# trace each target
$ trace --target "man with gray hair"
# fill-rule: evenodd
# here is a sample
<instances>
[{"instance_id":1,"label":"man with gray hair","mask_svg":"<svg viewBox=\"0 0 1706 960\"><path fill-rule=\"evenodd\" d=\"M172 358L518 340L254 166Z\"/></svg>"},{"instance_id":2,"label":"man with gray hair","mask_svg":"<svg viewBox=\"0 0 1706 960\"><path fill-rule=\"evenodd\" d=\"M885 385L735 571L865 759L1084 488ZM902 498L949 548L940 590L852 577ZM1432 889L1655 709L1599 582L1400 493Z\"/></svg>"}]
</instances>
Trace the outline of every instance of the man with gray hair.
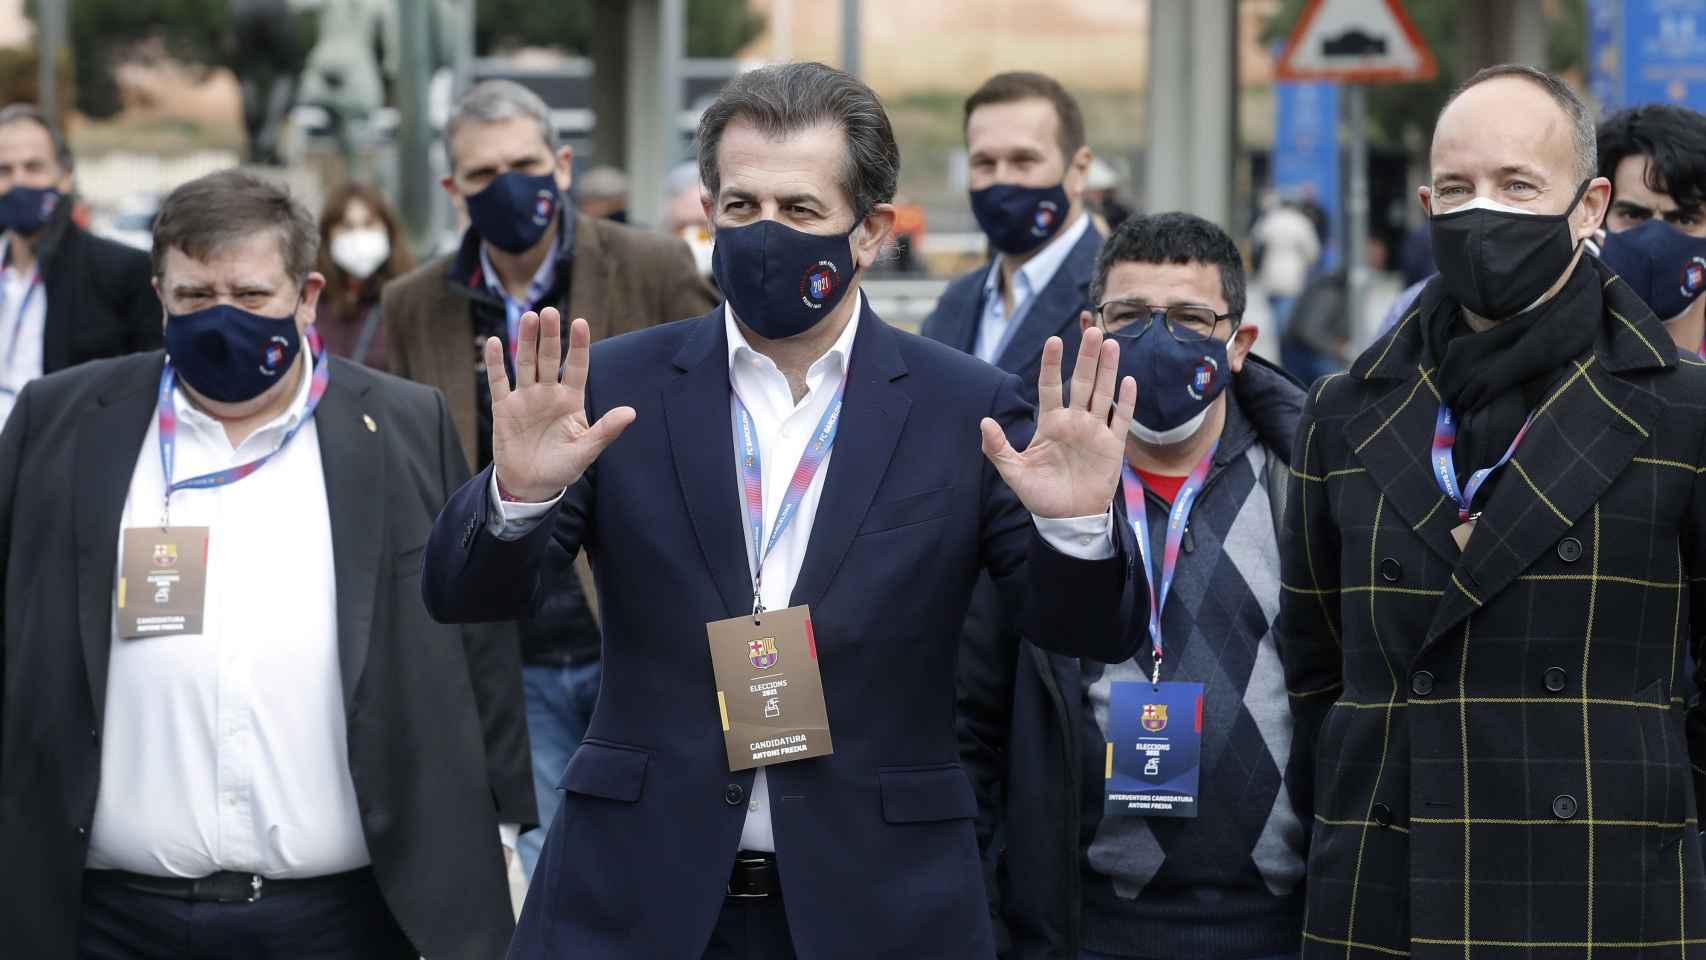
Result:
<instances>
[{"instance_id":1,"label":"man with gray hair","mask_svg":"<svg viewBox=\"0 0 1706 960\"><path fill-rule=\"evenodd\" d=\"M859 79L818 63L787 63L735 76L702 116L697 142L724 306L704 316L590 344L586 320L572 321L565 364L558 311L523 315L513 387L497 337L484 345L493 402L495 467L459 489L440 516L426 550L422 595L435 618L460 622L511 618L564 589L552 552L590 551L604 615L604 678L591 728L557 783L563 795L509 953L514 960L668 958L913 958L985 960L995 952L972 826L978 804L959 762L953 723L956 642L976 577L986 569L1016 602L1039 642L1066 654L1120 662L1130 656L1145 617L1128 603L1136 541L1110 509L1137 387L1128 376L1116 391L1119 349L1096 328L1085 332L1068 405L1063 401L1061 340L1042 347L1040 419L1021 398L1019 379L957 350L884 325L860 289L892 228L900 154L881 100Z\"/></svg>"},{"instance_id":2,"label":"man with gray hair","mask_svg":"<svg viewBox=\"0 0 1706 960\"><path fill-rule=\"evenodd\" d=\"M1316 383L1297 431L1281 565L1279 645L1300 738L1316 754L1303 952L1305 958L1524 956L1668 956L1706 941L1706 869L1698 830L1706 791L1706 674L1685 669L1706 654L1706 366L1684 357L1640 297L1583 248L1607 212L1611 184L1597 172L1593 115L1560 79L1526 66L1498 66L1473 76L1439 114L1430 152L1430 183L1419 188L1439 271L1398 325L1341 374Z\"/></svg>"},{"instance_id":3,"label":"man with gray hair","mask_svg":"<svg viewBox=\"0 0 1706 960\"><path fill-rule=\"evenodd\" d=\"M446 628L428 620L416 594L421 550L437 507L468 473L442 396L326 354L312 328L324 278L316 272L313 218L280 187L232 170L183 184L163 202L154 234L154 281L164 308L165 350L88 363L29 383L0 436L0 855L0 924L8 956L94 960L222 960L233 957L387 960L499 957L513 925L499 838L500 821L527 826L534 818L520 712L515 640L500 627Z\"/></svg>"},{"instance_id":4,"label":"man with gray hair","mask_svg":"<svg viewBox=\"0 0 1706 960\"><path fill-rule=\"evenodd\" d=\"M441 185L471 222L456 253L433 260L385 286L381 301L391 371L444 392L470 468L484 468L492 459L490 387L479 357L479 343L496 336L513 362L522 314L553 307L565 317L588 317L595 339L694 316L712 307L714 296L681 240L576 212L564 202L571 184L572 149L560 144L545 102L519 83L497 80L477 84L455 106L444 136L450 172ZM522 617L522 652L537 801L541 822L548 825L561 797L553 788L587 725L599 688L600 636L590 596L590 571L582 564L579 577L564 576L564 589ZM535 830L519 838L523 871L531 876L544 834ZM576 572L566 554L553 558L567 575Z\"/></svg>"},{"instance_id":5,"label":"man with gray hair","mask_svg":"<svg viewBox=\"0 0 1706 960\"><path fill-rule=\"evenodd\" d=\"M150 286L148 257L142 252L87 232L73 220L74 158L61 132L32 104L13 104L0 110L0 340L0 425L4 424L20 390L34 378L95 359L159 347L158 302Z\"/></svg>"}]
</instances>

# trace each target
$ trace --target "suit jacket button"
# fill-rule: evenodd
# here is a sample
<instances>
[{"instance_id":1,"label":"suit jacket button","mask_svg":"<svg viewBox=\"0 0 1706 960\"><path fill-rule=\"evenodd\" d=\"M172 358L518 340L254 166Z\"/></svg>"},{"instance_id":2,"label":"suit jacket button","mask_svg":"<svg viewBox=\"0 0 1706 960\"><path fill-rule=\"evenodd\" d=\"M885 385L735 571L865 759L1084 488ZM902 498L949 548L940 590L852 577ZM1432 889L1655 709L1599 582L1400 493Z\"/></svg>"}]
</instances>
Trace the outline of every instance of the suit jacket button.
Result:
<instances>
[{"instance_id":1,"label":"suit jacket button","mask_svg":"<svg viewBox=\"0 0 1706 960\"><path fill-rule=\"evenodd\" d=\"M1555 797L1552 802L1552 811L1555 817L1561 820L1568 820L1573 818L1577 811L1577 801L1572 795L1562 794Z\"/></svg>"},{"instance_id":2,"label":"suit jacket button","mask_svg":"<svg viewBox=\"0 0 1706 960\"><path fill-rule=\"evenodd\" d=\"M1402 578L1403 570L1401 563L1394 558L1389 557L1382 560L1380 567L1381 578L1388 582L1397 582Z\"/></svg>"},{"instance_id":3,"label":"suit jacket button","mask_svg":"<svg viewBox=\"0 0 1706 960\"><path fill-rule=\"evenodd\" d=\"M1372 809L1372 817L1377 826L1383 829L1390 828L1392 821L1392 813L1390 807L1384 803L1375 803Z\"/></svg>"},{"instance_id":4,"label":"suit jacket button","mask_svg":"<svg viewBox=\"0 0 1706 960\"><path fill-rule=\"evenodd\" d=\"M1554 693L1563 692L1567 682L1567 673L1562 667L1554 666L1549 668L1544 672L1543 679L1544 685L1547 690Z\"/></svg>"},{"instance_id":5,"label":"suit jacket button","mask_svg":"<svg viewBox=\"0 0 1706 960\"><path fill-rule=\"evenodd\" d=\"M732 806L738 806L742 804L745 796L745 790L738 784L730 784L726 786L723 797L726 804Z\"/></svg>"},{"instance_id":6,"label":"suit jacket button","mask_svg":"<svg viewBox=\"0 0 1706 960\"><path fill-rule=\"evenodd\" d=\"M1556 548L1557 555L1563 562L1573 563L1580 559L1583 551L1582 545L1579 539L1572 537L1567 537L1559 542Z\"/></svg>"},{"instance_id":7,"label":"suit jacket button","mask_svg":"<svg viewBox=\"0 0 1706 960\"><path fill-rule=\"evenodd\" d=\"M1429 696L1434 688L1434 677L1428 670L1417 671L1412 677L1411 686L1412 693L1421 697Z\"/></svg>"},{"instance_id":8,"label":"suit jacket button","mask_svg":"<svg viewBox=\"0 0 1706 960\"><path fill-rule=\"evenodd\" d=\"M87 827L79 825L75 829L76 835L80 838L87 838L89 832Z\"/></svg>"}]
</instances>

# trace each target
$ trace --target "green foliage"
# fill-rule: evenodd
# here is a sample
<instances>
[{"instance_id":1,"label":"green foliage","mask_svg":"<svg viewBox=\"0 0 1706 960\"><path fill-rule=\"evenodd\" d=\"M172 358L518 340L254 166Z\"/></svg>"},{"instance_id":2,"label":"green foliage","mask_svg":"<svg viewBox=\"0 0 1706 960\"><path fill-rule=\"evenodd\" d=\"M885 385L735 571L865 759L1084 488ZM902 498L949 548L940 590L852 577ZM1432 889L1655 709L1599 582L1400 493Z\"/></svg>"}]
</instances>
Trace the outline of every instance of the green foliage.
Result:
<instances>
[{"instance_id":1,"label":"green foliage","mask_svg":"<svg viewBox=\"0 0 1706 960\"><path fill-rule=\"evenodd\" d=\"M109 117L122 107L112 73L113 65L142 51L153 51L187 63L209 66L230 65L236 54L231 38L230 0L61 0L68 5L67 34L70 43L79 111L97 118ZM35 20L38 0L26 0L26 14Z\"/></svg>"},{"instance_id":2,"label":"green foliage","mask_svg":"<svg viewBox=\"0 0 1706 960\"><path fill-rule=\"evenodd\" d=\"M523 46L555 47L576 54L586 55L591 31L612 28L598 21L599 4L584 0L569 2L542 2L538 0L479 0L476 28L475 49L482 55ZM765 19L751 10L747 0L686 0L686 39L688 56L714 58L729 57L760 33Z\"/></svg>"}]
</instances>

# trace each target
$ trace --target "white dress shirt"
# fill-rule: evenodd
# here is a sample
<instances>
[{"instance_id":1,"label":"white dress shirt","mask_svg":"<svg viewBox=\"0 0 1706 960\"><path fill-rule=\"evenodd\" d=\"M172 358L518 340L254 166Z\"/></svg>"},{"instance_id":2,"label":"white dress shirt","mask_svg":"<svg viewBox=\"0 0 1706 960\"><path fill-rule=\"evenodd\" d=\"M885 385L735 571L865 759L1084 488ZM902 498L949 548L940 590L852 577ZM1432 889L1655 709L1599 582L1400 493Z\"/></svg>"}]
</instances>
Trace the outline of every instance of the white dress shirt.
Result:
<instances>
[{"instance_id":1,"label":"white dress shirt","mask_svg":"<svg viewBox=\"0 0 1706 960\"><path fill-rule=\"evenodd\" d=\"M785 376L771 359L751 348L727 303L724 310L730 380L752 418L762 466L764 543L768 543L784 494L809 441L844 375L862 315L862 291L856 291L850 321L830 349L807 368L807 394L796 404ZM806 489L793 520L765 559L760 595L766 610L787 609L806 555L815 516L835 452L833 445ZM1057 550L1085 559L1101 559L1113 555L1111 513L1086 518L1034 519L1040 532ZM771 852L775 846L765 768L759 767L750 795L740 843L741 850ZM522 536L556 504L505 503L497 493L495 469L488 493L496 508L491 513L487 530L507 540ZM738 495L727 507L745 517L738 475L734 487ZM750 573L756 562L750 536L743 536Z\"/></svg>"},{"instance_id":2,"label":"white dress shirt","mask_svg":"<svg viewBox=\"0 0 1706 960\"><path fill-rule=\"evenodd\" d=\"M8 262L0 271L0 428L4 425L15 403L17 394L31 381L43 376L46 292L38 286L39 263L27 271L21 271ZM10 234L0 235L0 249L10 250Z\"/></svg>"},{"instance_id":3,"label":"white dress shirt","mask_svg":"<svg viewBox=\"0 0 1706 960\"><path fill-rule=\"evenodd\" d=\"M210 489L177 491L171 498L170 524L210 528L203 634L126 640L118 637L115 615L106 696L100 783L86 865L161 876L198 877L226 869L274 878L312 877L350 870L370 863L349 768L339 651L331 527L316 427L311 421L264 467L239 481ZM306 371L290 409L232 449L222 424L192 406L179 387L172 399L178 420L175 479L181 480L238 465L271 452L305 411L310 379ZM140 448L120 529L159 524L164 490L156 416Z\"/></svg>"},{"instance_id":4,"label":"white dress shirt","mask_svg":"<svg viewBox=\"0 0 1706 960\"><path fill-rule=\"evenodd\" d=\"M1075 223L1063 229L1014 272L1013 311L1008 313L1001 291L1002 257L998 254L985 277L982 312L973 353L988 363L996 364L1018 327L1023 323L1036 295L1046 287L1091 224L1089 214L1081 214Z\"/></svg>"}]
</instances>

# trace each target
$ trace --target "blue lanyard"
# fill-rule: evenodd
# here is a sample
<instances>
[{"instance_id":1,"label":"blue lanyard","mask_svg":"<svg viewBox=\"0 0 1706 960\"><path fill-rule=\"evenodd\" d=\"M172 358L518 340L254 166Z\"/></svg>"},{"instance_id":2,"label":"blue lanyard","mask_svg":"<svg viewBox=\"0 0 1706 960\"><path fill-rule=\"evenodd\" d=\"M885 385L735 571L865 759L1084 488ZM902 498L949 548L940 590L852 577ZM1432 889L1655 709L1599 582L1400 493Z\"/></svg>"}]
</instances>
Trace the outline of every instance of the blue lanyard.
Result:
<instances>
[{"instance_id":1,"label":"blue lanyard","mask_svg":"<svg viewBox=\"0 0 1706 960\"><path fill-rule=\"evenodd\" d=\"M42 284L40 268L38 264L19 307L14 316L14 320L4 360L0 365L0 369L9 373L16 356L21 337L22 330L29 308L36 293ZM9 393L15 392L8 388L0 387L0 391Z\"/></svg>"},{"instance_id":2,"label":"blue lanyard","mask_svg":"<svg viewBox=\"0 0 1706 960\"><path fill-rule=\"evenodd\" d=\"M1123 491L1127 507L1128 521L1132 526L1145 567L1150 602L1149 633L1153 651L1152 685L1157 685L1164 652L1161 625L1161 616L1176 573L1185 528L1191 508L1207 477L1218 447L1218 441L1181 484L1169 513L1160 571L1156 569L1149 542L1146 499L1142 482L1131 465L1125 464Z\"/></svg>"},{"instance_id":3,"label":"blue lanyard","mask_svg":"<svg viewBox=\"0 0 1706 960\"><path fill-rule=\"evenodd\" d=\"M731 388L731 413L742 482L742 498L755 566L754 579L754 615L763 612L760 590L764 561L793 520L813 479L832 448L838 427L846 384L844 377L823 414L792 475L767 542L763 539L763 477L761 455L752 418L737 392Z\"/></svg>"},{"instance_id":4,"label":"blue lanyard","mask_svg":"<svg viewBox=\"0 0 1706 960\"><path fill-rule=\"evenodd\" d=\"M1440 490L1457 504L1459 520L1465 524L1479 515L1471 513L1471 504L1482 486L1492 473L1510 461L1534 420L1534 414L1530 413L1502 457L1493 465L1474 471L1466 482L1460 489L1453 454L1457 431L1456 421L1449 408L1442 404L1437 419L1431 451L1434 475Z\"/></svg>"}]
</instances>

